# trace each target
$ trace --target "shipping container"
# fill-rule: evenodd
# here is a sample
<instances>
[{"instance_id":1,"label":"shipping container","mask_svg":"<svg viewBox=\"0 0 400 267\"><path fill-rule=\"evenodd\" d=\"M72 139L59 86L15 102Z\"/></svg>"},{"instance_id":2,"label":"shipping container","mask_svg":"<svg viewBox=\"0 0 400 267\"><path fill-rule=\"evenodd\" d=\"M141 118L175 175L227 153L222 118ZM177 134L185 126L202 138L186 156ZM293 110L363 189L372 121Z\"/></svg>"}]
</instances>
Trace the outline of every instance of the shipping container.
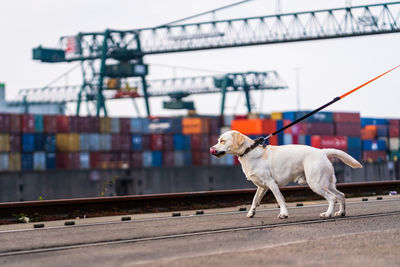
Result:
<instances>
[{"instance_id":1,"label":"shipping container","mask_svg":"<svg viewBox=\"0 0 400 267\"><path fill-rule=\"evenodd\" d=\"M235 130L243 134L248 135L257 135L268 134L272 133L276 131L276 122L272 120L268 119L251 119L247 120L236 120L232 121L232 130Z\"/></svg>"},{"instance_id":2,"label":"shipping container","mask_svg":"<svg viewBox=\"0 0 400 267\"><path fill-rule=\"evenodd\" d=\"M170 151L174 150L174 136L171 134L163 134L162 137L162 149L166 151Z\"/></svg>"},{"instance_id":3,"label":"shipping container","mask_svg":"<svg viewBox=\"0 0 400 267\"><path fill-rule=\"evenodd\" d=\"M10 114L0 114L0 133L9 133L10 131Z\"/></svg>"},{"instance_id":4,"label":"shipping container","mask_svg":"<svg viewBox=\"0 0 400 267\"><path fill-rule=\"evenodd\" d=\"M112 147L112 139L111 134L100 134L99 137L99 145L100 151L111 151Z\"/></svg>"},{"instance_id":5,"label":"shipping container","mask_svg":"<svg viewBox=\"0 0 400 267\"><path fill-rule=\"evenodd\" d=\"M187 151L174 151L174 160L175 166L188 166L192 165L192 161L191 152L190 150L185 150Z\"/></svg>"},{"instance_id":6,"label":"shipping container","mask_svg":"<svg viewBox=\"0 0 400 267\"><path fill-rule=\"evenodd\" d=\"M130 127L131 133L149 133L149 120L146 118L135 118L131 119L131 125Z\"/></svg>"},{"instance_id":7,"label":"shipping container","mask_svg":"<svg viewBox=\"0 0 400 267\"><path fill-rule=\"evenodd\" d=\"M331 136L335 135L335 131L334 124L332 123L315 122L313 123L307 123L307 131L302 134L311 135L324 135Z\"/></svg>"},{"instance_id":8,"label":"shipping container","mask_svg":"<svg viewBox=\"0 0 400 267\"><path fill-rule=\"evenodd\" d=\"M34 136L34 150L37 151L44 151L45 149L45 134L41 133L35 133Z\"/></svg>"},{"instance_id":9,"label":"shipping container","mask_svg":"<svg viewBox=\"0 0 400 267\"><path fill-rule=\"evenodd\" d=\"M143 153L139 151L136 151L131 153L131 167L142 167L143 165Z\"/></svg>"},{"instance_id":10,"label":"shipping container","mask_svg":"<svg viewBox=\"0 0 400 267\"><path fill-rule=\"evenodd\" d=\"M48 152L55 152L56 150L56 136L53 134L45 134L45 151Z\"/></svg>"},{"instance_id":11,"label":"shipping container","mask_svg":"<svg viewBox=\"0 0 400 267\"><path fill-rule=\"evenodd\" d=\"M299 135L298 136L298 144L311 146L311 136L307 135L303 135L301 134Z\"/></svg>"},{"instance_id":12,"label":"shipping container","mask_svg":"<svg viewBox=\"0 0 400 267\"><path fill-rule=\"evenodd\" d=\"M203 151L193 151L192 149L192 164L198 166L208 166L210 163L210 156L209 152Z\"/></svg>"},{"instance_id":13,"label":"shipping container","mask_svg":"<svg viewBox=\"0 0 400 267\"><path fill-rule=\"evenodd\" d=\"M386 161L387 159L387 152L385 151L363 151L363 160L366 161L371 162L382 161Z\"/></svg>"},{"instance_id":14,"label":"shipping container","mask_svg":"<svg viewBox=\"0 0 400 267\"><path fill-rule=\"evenodd\" d=\"M198 134L196 135L191 135L190 139L191 141L191 149L194 150L208 151L210 142L209 140L209 136L205 134Z\"/></svg>"},{"instance_id":15,"label":"shipping container","mask_svg":"<svg viewBox=\"0 0 400 267\"><path fill-rule=\"evenodd\" d=\"M120 127L120 133L123 134L130 134L131 130L130 127L131 129L131 119L129 118L120 118L120 123L119 121Z\"/></svg>"},{"instance_id":16,"label":"shipping container","mask_svg":"<svg viewBox=\"0 0 400 267\"><path fill-rule=\"evenodd\" d=\"M220 130L222 120L221 117L210 117L209 120L209 133L215 135L219 133L219 128ZM175 132L177 133L181 133L181 131L179 132Z\"/></svg>"},{"instance_id":17,"label":"shipping container","mask_svg":"<svg viewBox=\"0 0 400 267\"><path fill-rule=\"evenodd\" d=\"M358 161L361 161L362 159L362 152L361 148L357 149L348 149L347 154L348 154L352 157Z\"/></svg>"},{"instance_id":18,"label":"shipping container","mask_svg":"<svg viewBox=\"0 0 400 267\"><path fill-rule=\"evenodd\" d=\"M100 149L100 139L99 134L95 133L91 133L93 134L88 134L89 142L89 151L99 151Z\"/></svg>"},{"instance_id":19,"label":"shipping container","mask_svg":"<svg viewBox=\"0 0 400 267\"><path fill-rule=\"evenodd\" d=\"M322 149L325 148L331 148L338 149L343 151L347 151L348 145L346 136L323 136L313 135L315 136L311 136L311 146Z\"/></svg>"},{"instance_id":20,"label":"shipping container","mask_svg":"<svg viewBox=\"0 0 400 267\"><path fill-rule=\"evenodd\" d=\"M363 140L363 150L366 151L382 151L386 150L386 142L382 140Z\"/></svg>"},{"instance_id":21,"label":"shipping container","mask_svg":"<svg viewBox=\"0 0 400 267\"><path fill-rule=\"evenodd\" d=\"M377 137L388 137L389 135L389 130L388 126L384 125L386 126L377 126Z\"/></svg>"},{"instance_id":22,"label":"shipping container","mask_svg":"<svg viewBox=\"0 0 400 267\"><path fill-rule=\"evenodd\" d=\"M19 153L9 153L9 171L20 171L21 169L21 154Z\"/></svg>"},{"instance_id":23,"label":"shipping container","mask_svg":"<svg viewBox=\"0 0 400 267\"><path fill-rule=\"evenodd\" d=\"M10 152L21 152L21 136L18 134L10 134L9 136Z\"/></svg>"},{"instance_id":24,"label":"shipping container","mask_svg":"<svg viewBox=\"0 0 400 267\"><path fill-rule=\"evenodd\" d=\"M34 133L35 131L35 120L34 115L28 114L22 114L21 117L21 132L26 133Z\"/></svg>"},{"instance_id":25,"label":"shipping container","mask_svg":"<svg viewBox=\"0 0 400 267\"><path fill-rule=\"evenodd\" d=\"M195 118L183 118L182 121L182 133L185 134L208 134L210 125L209 124L210 120L207 118L203 118L197 117Z\"/></svg>"},{"instance_id":26,"label":"shipping container","mask_svg":"<svg viewBox=\"0 0 400 267\"><path fill-rule=\"evenodd\" d=\"M399 129L400 130L398 126L390 126L389 129L389 137L400 137L400 133Z\"/></svg>"},{"instance_id":27,"label":"shipping container","mask_svg":"<svg viewBox=\"0 0 400 267\"><path fill-rule=\"evenodd\" d=\"M57 118L57 132L60 133L68 132L70 131L69 126L69 117L68 117L65 115L58 115Z\"/></svg>"},{"instance_id":28,"label":"shipping container","mask_svg":"<svg viewBox=\"0 0 400 267\"><path fill-rule=\"evenodd\" d=\"M130 135L120 134L112 134L112 140L111 138L112 146L112 151L130 151L131 145L131 140Z\"/></svg>"},{"instance_id":29,"label":"shipping container","mask_svg":"<svg viewBox=\"0 0 400 267\"><path fill-rule=\"evenodd\" d=\"M89 151L90 143L89 138L90 140L90 134L86 133L80 133L79 136L80 151Z\"/></svg>"},{"instance_id":30,"label":"shipping container","mask_svg":"<svg viewBox=\"0 0 400 267\"><path fill-rule=\"evenodd\" d=\"M191 140L190 135L176 134L173 137L174 146L174 150L190 150L191 148Z\"/></svg>"},{"instance_id":31,"label":"shipping container","mask_svg":"<svg viewBox=\"0 0 400 267\"><path fill-rule=\"evenodd\" d=\"M229 126L229 128L232 124L233 119L234 121L234 116L232 115L224 115L222 119L223 122L222 123L223 125L221 126Z\"/></svg>"},{"instance_id":32,"label":"shipping container","mask_svg":"<svg viewBox=\"0 0 400 267\"><path fill-rule=\"evenodd\" d=\"M390 137L389 140L389 150L393 152L399 151L400 145L400 139L397 137Z\"/></svg>"},{"instance_id":33,"label":"shipping container","mask_svg":"<svg viewBox=\"0 0 400 267\"><path fill-rule=\"evenodd\" d=\"M393 127L399 128L400 126L400 119L389 119L388 121L390 126L395 126Z\"/></svg>"},{"instance_id":34,"label":"shipping container","mask_svg":"<svg viewBox=\"0 0 400 267\"><path fill-rule=\"evenodd\" d=\"M26 133L22 134L22 151L25 152L33 152L35 149L35 134L29 133Z\"/></svg>"},{"instance_id":35,"label":"shipping container","mask_svg":"<svg viewBox=\"0 0 400 267\"><path fill-rule=\"evenodd\" d=\"M50 170L55 169L56 169L56 153L46 153L46 169Z\"/></svg>"},{"instance_id":36,"label":"shipping container","mask_svg":"<svg viewBox=\"0 0 400 267\"><path fill-rule=\"evenodd\" d=\"M8 171L9 169L9 157L8 153L0 153L0 172Z\"/></svg>"},{"instance_id":37,"label":"shipping container","mask_svg":"<svg viewBox=\"0 0 400 267\"><path fill-rule=\"evenodd\" d=\"M21 131L21 115L17 114L10 114L10 133L20 133Z\"/></svg>"},{"instance_id":38,"label":"shipping container","mask_svg":"<svg viewBox=\"0 0 400 267\"><path fill-rule=\"evenodd\" d=\"M182 119L178 118L156 118L158 119L153 119L149 120L148 125L148 132L151 133L157 133L174 134L181 133L182 131Z\"/></svg>"},{"instance_id":39,"label":"shipping container","mask_svg":"<svg viewBox=\"0 0 400 267\"><path fill-rule=\"evenodd\" d=\"M80 121L78 116L70 116L68 117L69 125L69 132L74 133L78 133L79 131L79 123Z\"/></svg>"},{"instance_id":40,"label":"shipping container","mask_svg":"<svg viewBox=\"0 0 400 267\"><path fill-rule=\"evenodd\" d=\"M283 115L282 112L272 112L270 117L271 117L272 120L281 120L283 119Z\"/></svg>"},{"instance_id":41,"label":"shipping container","mask_svg":"<svg viewBox=\"0 0 400 267\"><path fill-rule=\"evenodd\" d=\"M340 123L336 123L335 126L335 134L341 136L352 136L356 137L360 136L361 132L361 124L357 123L342 122Z\"/></svg>"},{"instance_id":42,"label":"shipping container","mask_svg":"<svg viewBox=\"0 0 400 267\"><path fill-rule=\"evenodd\" d=\"M283 143L281 144L286 145L293 144L292 134L284 134L283 137Z\"/></svg>"},{"instance_id":43,"label":"shipping container","mask_svg":"<svg viewBox=\"0 0 400 267\"><path fill-rule=\"evenodd\" d=\"M361 150L362 146L362 141L360 137L347 137L348 149L349 150Z\"/></svg>"},{"instance_id":44,"label":"shipping container","mask_svg":"<svg viewBox=\"0 0 400 267\"><path fill-rule=\"evenodd\" d=\"M111 131L111 118L109 117L101 117L100 120L100 132L103 133L110 133Z\"/></svg>"},{"instance_id":45,"label":"shipping container","mask_svg":"<svg viewBox=\"0 0 400 267\"><path fill-rule=\"evenodd\" d=\"M387 119L373 118L361 118L361 126L363 127L367 125L388 125L389 121Z\"/></svg>"},{"instance_id":46,"label":"shipping container","mask_svg":"<svg viewBox=\"0 0 400 267\"><path fill-rule=\"evenodd\" d=\"M53 115L45 115L43 116L44 132L47 133L57 133L57 116Z\"/></svg>"},{"instance_id":47,"label":"shipping container","mask_svg":"<svg viewBox=\"0 0 400 267\"><path fill-rule=\"evenodd\" d=\"M78 152L57 152L56 155L56 165L57 169L79 169L80 167L80 153Z\"/></svg>"},{"instance_id":48,"label":"shipping container","mask_svg":"<svg viewBox=\"0 0 400 267\"><path fill-rule=\"evenodd\" d=\"M34 167L33 160L33 153L22 153L21 156L21 169L24 170L33 170L33 165Z\"/></svg>"},{"instance_id":49,"label":"shipping container","mask_svg":"<svg viewBox=\"0 0 400 267\"><path fill-rule=\"evenodd\" d=\"M174 161L175 156L173 151L163 151L162 155L163 159L162 158L163 166L174 166L175 164L175 159Z\"/></svg>"},{"instance_id":50,"label":"shipping container","mask_svg":"<svg viewBox=\"0 0 400 267\"><path fill-rule=\"evenodd\" d=\"M103 152L91 152L89 153L90 157L90 168L92 169L96 169L100 168L101 161Z\"/></svg>"},{"instance_id":51,"label":"shipping container","mask_svg":"<svg viewBox=\"0 0 400 267\"><path fill-rule=\"evenodd\" d=\"M325 112L321 111L316 113L305 119L306 122L317 123L333 123L333 113L331 112ZM306 115L312 111L298 111L300 112L296 112L295 118L298 119Z\"/></svg>"},{"instance_id":52,"label":"shipping container","mask_svg":"<svg viewBox=\"0 0 400 267\"><path fill-rule=\"evenodd\" d=\"M45 170L46 168L46 157L45 152L34 152L33 155L33 162L34 164L33 169L36 170Z\"/></svg>"},{"instance_id":53,"label":"shipping container","mask_svg":"<svg viewBox=\"0 0 400 267\"><path fill-rule=\"evenodd\" d=\"M44 130L44 128L43 115L34 115L34 131L37 133L42 133Z\"/></svg>"},{"instance_id":54,"label":"shipping container","mask_svg":"<svg viewBox=\"0 0 400 267\"><path fill-rule=\"evenodd\" d=\"M118 134L116 133L120 133L120 119L118 118L111 118L111 133Z\"/></svg>"},{"instance_id":55,"label":"shipping container","mask_svg":"<svg viewBox=\"0 0 400 267\"><path fill-rule=\"evenodd\" d=\"M79 155L80 163L79 165L80 169L89 169L90 167L90 156L88 152L80 152Z\"/></svg>"},{"instance_id":56,"label":"shipping container","mask_svg":"<svg viewBox=\"0 0 400 267\"><path fill-rule=\"evenodd\" d=\"M372 139L376 138L376 129L367 129L363 128L365 129L361 129L361 139L365 140Z\"/></svg>"},{"instance_id":57,"label":"shipping container","mask_svg":"<svg viewBox=\"0 0 400 267\"><path fill-rule=\"evenodd\" d=\"M144 168L145 167L153 167L162 166L162 152L160 151L144 151L142 155L142 160Z\"/></svg>"},{"instance_id":58,"label":"shipping container","mask_svg":"<svg viewBox=\"0 0 400 267\"><path fill-rule=\"evenodd\" d=\"M354 123L361 124L361 120L360 113L350 112L334 112L333 115L333 119L335 123Z\"/></svg>"},{"instance_id":59,"label":"shipping container","mask_svg":"<svg viewBox=\"0 0 400 267\"><path fill-rule=\"evenodd\" d=\"M80 147L80 142L79 138L80 138L78 133L60 133L56 134L56 147L57 151L66 152L75 152L79 151Z\"/></svg>"},{"instance_id":60,"label":"shipping container","mask_svg":"<svg viewBox=\"0 0 400 267\"><path fill-rule=\"evenodd\" d=\"M150 146L151 150L157 150L159 151L163 149L163 135L161 134L153 134L150 136L151 140Z\"/></svg>"}]
</instances>

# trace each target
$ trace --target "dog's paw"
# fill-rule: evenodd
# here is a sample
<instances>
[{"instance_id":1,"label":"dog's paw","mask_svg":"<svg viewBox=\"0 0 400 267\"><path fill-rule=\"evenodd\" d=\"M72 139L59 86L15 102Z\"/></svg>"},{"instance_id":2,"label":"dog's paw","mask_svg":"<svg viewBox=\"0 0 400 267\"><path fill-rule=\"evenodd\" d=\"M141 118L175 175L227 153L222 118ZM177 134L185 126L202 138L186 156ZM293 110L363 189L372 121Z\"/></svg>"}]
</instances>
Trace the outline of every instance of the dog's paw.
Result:
<instances>
[{"instance_id":1,"label":"dog's paw","mask_svg":"<svg viewBox=\"0 0 400 267\"><path fill-rule=\"evenodd\" d=\"M255 213L255 210L251 210L247 213L247 217L250 218L254 217Z\"/></svg>"},{"instance_id":2,"label":"dog's paw","mask_svg":"<svg viewBox=\"0 0 400 267\"><path fill-rule=\"evenodd\" d=\"M332 214L329 214L325 212L324 213L320 213L319 217L320 215L320 218L328 218L332 217Z\"/></svg>"},{"instance_id":3,"label":"dog's paw","mask_svg":"<svg viewBox=\"0 0 400 267\"><path fill-rule=\"evenodd\" d=\"M346 214L346 212L342 212L338 211L339 212L335 212L334 216L339 217L344 217Z\"/></svg>"},{"instance_id":4,"label":"dog's paw","mask_svg":"<svg viewBox=\"0 0 400 267\"><path fill-rule=\"evenodd\" d=\"M279 219L284 219L288 218L288 214L286 213L280 213L278 216Z\"/></svg>"}]
</instances>

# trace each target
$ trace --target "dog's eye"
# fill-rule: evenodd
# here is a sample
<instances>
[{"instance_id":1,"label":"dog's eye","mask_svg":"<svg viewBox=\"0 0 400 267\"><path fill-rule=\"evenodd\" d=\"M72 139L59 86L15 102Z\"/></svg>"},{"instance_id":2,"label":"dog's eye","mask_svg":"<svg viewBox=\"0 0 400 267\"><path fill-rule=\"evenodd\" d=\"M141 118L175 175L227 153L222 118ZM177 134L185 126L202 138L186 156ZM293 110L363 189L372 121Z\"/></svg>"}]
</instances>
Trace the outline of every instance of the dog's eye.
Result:
<instances>
[{"instance_id":1,"label":"dog's eye","mask_svg":"<svg viewBox=\"0 0 400 267\"><path fill-rule=\"evenodd\" d=\"M225 140L220 140L220 143L223 144L225 143Z\"/></svg>"}]
</instances>

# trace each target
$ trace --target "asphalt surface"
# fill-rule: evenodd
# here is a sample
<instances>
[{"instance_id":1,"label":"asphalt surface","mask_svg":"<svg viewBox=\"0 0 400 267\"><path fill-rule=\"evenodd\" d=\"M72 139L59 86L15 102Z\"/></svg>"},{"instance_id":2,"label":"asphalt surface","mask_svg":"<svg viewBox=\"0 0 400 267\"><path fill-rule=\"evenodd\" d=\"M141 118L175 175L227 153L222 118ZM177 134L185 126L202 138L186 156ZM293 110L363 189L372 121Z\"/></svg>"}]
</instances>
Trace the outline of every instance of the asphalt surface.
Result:
<instances>
[{"instance_id":1,"label":"asphalt surface","mask_svg":"<svg viewBox=\"0 0 400 267\"><path fill-rule=\"evenodd\" d=\"M382 200L356 201L347 205L347 217L336 220L330 219L319 219L319 213L324 212L328 206L317 203L305 203L304 207L289 207L289 219L277 219L279 209L268 207L262 211L258 211L254 218L248 219L245 212L231 212L235 210L205 211L206 215L176 217L154 218L147 217L135 218L131 221L106 223L108 220L90 221L96 225L83 225L89 221L76 226L62 227L48 224L54 228L33 229L31 224L24 224L26 229L10 226L0 228L0 266L7 266L208 266L212 265L227 266L259 266L263 265L284 266L292 265L303 266L329 266L340 264L347 266L397 266L400 261L400 213L382 215L388 212L400 212L400 197L385 198ZM67 245L81 247L31 253L35 249L52 248ZM114 243L86 247L81 245L113 241ZM378 213L375 217L352 217ZM18 250L22 254L5 256L5 253L13 253ZM219 232L200 233L204 231L213 231L217 229L223 230ZM293 226L294 222L308 222ZM188 234L185 236L171 236L171 235ZM147 240L156 236L157 240ZM248 229L248 227L259 227L256 229Z\"/></svg>"}]
</instances>

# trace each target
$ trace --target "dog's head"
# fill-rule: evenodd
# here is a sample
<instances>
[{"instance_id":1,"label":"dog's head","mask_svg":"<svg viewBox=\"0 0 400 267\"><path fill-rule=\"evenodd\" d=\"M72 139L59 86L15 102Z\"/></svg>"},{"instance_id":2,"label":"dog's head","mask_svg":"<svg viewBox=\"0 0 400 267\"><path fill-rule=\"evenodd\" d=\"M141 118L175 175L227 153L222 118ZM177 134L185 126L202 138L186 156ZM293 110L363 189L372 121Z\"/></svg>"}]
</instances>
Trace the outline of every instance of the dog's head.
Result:
<instances>
[{"instance_id":1,"label":"dog's head","mask_svg":"<svg viewBox=\"0 0 400 267\"><path fill-rule=\"evenodd\" d=\"M236 131L228 131L220 136L217 144L211 147L210 148L210 154L214 155L216 157L221 157L225 155L225 154L240 155L244 152L246 148L245 144L247 143L245 139L250 139L249 138L242 134Z\"/></svg>"}]
</instances>

